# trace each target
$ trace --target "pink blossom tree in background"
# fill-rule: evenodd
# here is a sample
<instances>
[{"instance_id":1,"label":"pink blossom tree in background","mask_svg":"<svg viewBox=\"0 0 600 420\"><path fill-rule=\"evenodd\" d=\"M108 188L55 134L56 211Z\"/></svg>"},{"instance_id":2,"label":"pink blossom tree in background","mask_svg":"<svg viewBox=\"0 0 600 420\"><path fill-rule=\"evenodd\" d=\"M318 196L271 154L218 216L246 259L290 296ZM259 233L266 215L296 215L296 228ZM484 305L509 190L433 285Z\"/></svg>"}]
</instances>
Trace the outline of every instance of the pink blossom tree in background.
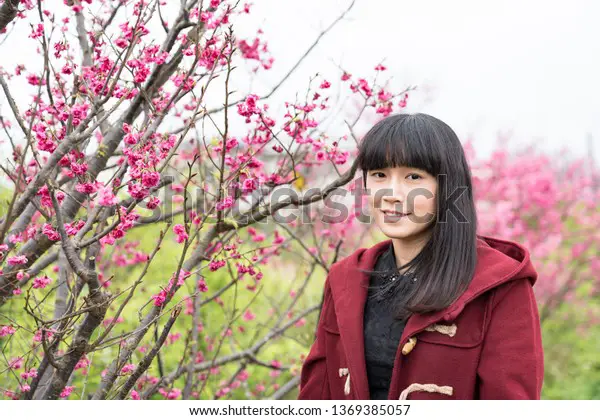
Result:
<instances>
[{"instance_id":1,"label":"pink blossom tree in background","mask_svg":"<svg viewBox=\"0 0 600 420\"><path fill-rule=\"evenodd\" d=\"M4 178L0 191L0 342L3 397L17 399L284 398L298 387L300 366L314 338L314 322L321 306L322 280L332 263L371 240L369 226L358 219L364 205L353 159L361 133L379 118L406 109L410 89L392 90L385 65L374 62L372 75L354 75L350 69L311 76L292 98L279 102L272 99L315 46L348 13L353 3L320 34L308 50L299 52L298 62L284 66L290 70L266 92L238 89L249 73L268 72L279 63L269 52L267 35L258 29L254 38L238 38L235 26L253 11L252 4L227 0L182 1L138 0L33 1L5 0L0 5L0 29L6 42L13 42L13 27L26 26L38 48L29 52L37 58L35 66L1 63L0 165ZM571 297L576 286L589 279L598 294L598 195L588 174L579 174L577 163L563 172L542 155L510 156L501 150L488 161L477 161L471 152L482 233L523 241L531 250L541 276L537 291L545 312ZM346 212L341 218L329 205L338 194L346 198ZM333 90L336 85L355 105L349 108ZM333 136L331 126L343 127L344 134ZM20 81L27 84L27 90L13 88ZM323 222L326 215L336 223Z\"/></svg>"},{"instance_id":2,"label":"pink blossom tree in background","mask_svg":"<svg viewBox=\"0 0 600 420\"><path fill-rule=\"evenodd\" d=\"M535 288L540 307L540 316L543 323L564 301L580 304L585 309L587 300L600 295L600 214L598 203L600 196L600 180L597 169L589 159L566 159L562 157L550 157L529 146L517 153L510 154L503 150L496 150L489 159L476 161L473 149L469 148L472 169L475 173L474 180L480 227L480 233L513 239L523 244L529 249L540 279ZM587 284L589 290L582 299L576 298L576 288ZM589 313L591 324L600 323L600 313Z\"/></svg>"}]
</instances>

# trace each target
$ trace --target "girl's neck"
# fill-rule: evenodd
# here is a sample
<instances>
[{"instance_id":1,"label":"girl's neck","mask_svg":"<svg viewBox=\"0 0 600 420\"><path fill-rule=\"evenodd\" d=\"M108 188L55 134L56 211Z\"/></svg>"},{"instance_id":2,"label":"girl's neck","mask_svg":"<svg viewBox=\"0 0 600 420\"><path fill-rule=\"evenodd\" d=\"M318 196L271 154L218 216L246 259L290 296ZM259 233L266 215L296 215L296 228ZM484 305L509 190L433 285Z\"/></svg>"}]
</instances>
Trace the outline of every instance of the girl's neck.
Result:
<instances>
[{"instance_id":1,"label":"girl's neck","mask_svg":"<svg viewBox=\"0 0 600 420\"><path fill-rule=\"evenodd\" d=\"M392 238L392 244L397 267L401 267L414 259L424 247L430 236L414 238ZM407 271L407 268L404 268L399 272L403 274Z\"/></svg>"}]
</instances>

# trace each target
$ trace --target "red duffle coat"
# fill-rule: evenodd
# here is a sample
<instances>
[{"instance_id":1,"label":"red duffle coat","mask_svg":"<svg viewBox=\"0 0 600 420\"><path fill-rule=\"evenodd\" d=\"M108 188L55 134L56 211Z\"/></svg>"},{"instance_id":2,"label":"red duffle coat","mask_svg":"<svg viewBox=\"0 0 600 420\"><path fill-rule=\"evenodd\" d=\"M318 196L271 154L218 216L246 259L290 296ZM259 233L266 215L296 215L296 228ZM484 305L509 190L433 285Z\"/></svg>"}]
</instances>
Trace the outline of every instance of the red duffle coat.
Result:
<instances>
[{"instance_id":1,"label":"red duffle coat","mask_svg":"<svg viewBox=\"0 0 600 420\"><path fill-rule=\"evenodd\" d=\"M413 314L406 323L395 358L388 399L539 399L543 382L544 364L539 314L533 288L538 276L526 248L514 242L480 235L477 240L477 262L475 274L468 288L455 302L445 309L427 314ZM298 399L370 400L364 350L363 317L367 291L364 286L369 284L369 276L360 272L357 268L372 269L378 256L390 246L391 238L368 248L362 248L332 265L325 282L324 299L315 340L302 366Z\"/></svg>"}]
</instances>

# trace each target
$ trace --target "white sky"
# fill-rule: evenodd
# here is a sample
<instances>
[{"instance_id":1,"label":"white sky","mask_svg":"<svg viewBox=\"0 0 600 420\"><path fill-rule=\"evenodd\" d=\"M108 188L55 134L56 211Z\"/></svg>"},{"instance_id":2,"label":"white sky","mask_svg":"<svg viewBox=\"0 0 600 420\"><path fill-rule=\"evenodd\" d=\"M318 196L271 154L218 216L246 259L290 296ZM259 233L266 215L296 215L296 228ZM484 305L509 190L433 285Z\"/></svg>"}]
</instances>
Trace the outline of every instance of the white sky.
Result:
<instances>
[{"instance_id":1,"label":"white sky","mask_svg":"<svg viewBox=\"0 0 600 420\"><path fill-rule=\"evenodd\" d=\"M297 92L304 93L310 77L319 72L339 88L339 64L356 76L371 76L375 65L383 60L395 91L417 85L417 90L410 93L408 112L425 112L442 119L454 129L462 140L472 137L479 156L488 155L495 147L499 133L510 137L509 143L503 142L504 147L523 146L537 142L542 149L556 154L564 147L575 157L587 155L587 134L593 135L595 160L600 163L600 121L596 116L600 106L600 26L597 21L600 11L600 3L593 1L540 1L536 0L491 2L459 0L357 0L353 10L321 42L273 99L272 104L292 100ZM251 15L235 26L239 37L252 39L258 27L263 29L270 49L276 60L272 70L260 72L251 83L253 92L264 93L281 78L306 50L321 30L327 26L350 4L350 0L254 0ZM26 38L30 31L28 22L20 21L7 41L0 45L3 66L13 72L15 64L38 62L33 40ZM22 77L10 84L14 94L26 86ZM24 106L32 98L27 93L16 99ZM9 113L2 94L0 94L3 114ZM244 68L236 77L248 83ZM13 42L17 37L23 42Z\"/></svg>"},{"instance_id":2,"label":"white sky","mask_svg":"<svg viewBox=\"0 0 600 420\"><path fill-rule=\"evenodd\" d=\"M372 75L374 65L383 59L397 91L414 84L418 89L410 94L408 111L429 113L448 123L462 140L473 137L478 154L487 155L495 147L499 132L510 136L509 147L540 142L540 149L555 153L566 147L569 154L578 157L587 155L587 135L593 135L595 145L600 141L600 122L598 118L600 107L600 24L600 3L593 1L524 1L506 0L494 2L455 0L358 0L346 19L329 33L294 76L294 81L287 86L288 99L295 86L306 86L309 77L317 70L326 75L337 75L335 61L355 75ZM251 27L257 25L264 30L276 61L273 70L259 77L267 89L276 74L284 74L313 41L316 35L350 4L350 0L255 0ZM593 149L596 162L600 162L600 144Z\"/></svg>"}]
</instances>

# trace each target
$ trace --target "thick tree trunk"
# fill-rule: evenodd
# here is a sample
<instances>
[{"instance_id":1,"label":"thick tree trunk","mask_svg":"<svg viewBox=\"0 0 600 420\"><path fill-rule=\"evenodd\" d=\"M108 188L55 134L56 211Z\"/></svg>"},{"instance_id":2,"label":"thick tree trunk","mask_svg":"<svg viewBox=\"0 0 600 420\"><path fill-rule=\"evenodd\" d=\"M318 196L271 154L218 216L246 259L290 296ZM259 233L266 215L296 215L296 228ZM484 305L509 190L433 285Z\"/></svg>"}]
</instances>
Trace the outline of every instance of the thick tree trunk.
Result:
<instances>
[{"instance_id":1,"label":"thick tree trunk","mask_svg":"<svg viewBox=\"0 0 600 420\"><path fill-rule=\"evenodd\" d=\"M4 30L9 23L16 17L17 13L18 6L21 0L5 0L0 9L0 31Z\"/></svg>"}]
</instances>

